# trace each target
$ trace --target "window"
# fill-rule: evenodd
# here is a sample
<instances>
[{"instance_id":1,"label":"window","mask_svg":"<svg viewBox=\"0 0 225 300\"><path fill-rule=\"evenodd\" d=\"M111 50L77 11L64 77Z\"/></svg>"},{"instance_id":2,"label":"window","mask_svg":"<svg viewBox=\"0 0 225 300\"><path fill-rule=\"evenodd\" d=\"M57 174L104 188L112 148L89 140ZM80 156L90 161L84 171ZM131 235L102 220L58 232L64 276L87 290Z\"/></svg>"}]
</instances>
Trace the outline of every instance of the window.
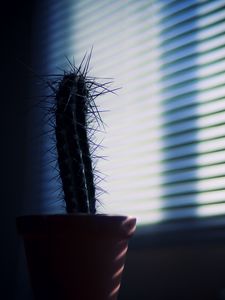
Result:
<instances>
[{"instance_id":1,"label":"window","mask_svg":"<svg viewBox=\"0 0 225 300\"><path fill-rule=\"evenodd\" d=\"M221 215L225 214L225 57L225 1L212 1L193 0L189 1L134 1L130 0L68 1L46 1L40 8L43 12L42 33L43 65L47 66L47 72L52 72L66 64L65 56L73 58L79 63L86 52L93 48L90 74L94 76L114 78L114 87L123 87L118 92L118 96L108 95L99 99L99 105L105 110L110 110L102 115L107 126L104 142L104 153L109 160L99 162L99 169L107 175L107 181L101 184L109 192L101 197L100 212L137 215L139 225L160 222ZM53 199L47 206L55 206L56 183L52 180L52 189L49 189L49 179L46 186L44 196ZM52 176L52 171L47 168L45 174L46 179Z\"/></svg>"}]
</instances>

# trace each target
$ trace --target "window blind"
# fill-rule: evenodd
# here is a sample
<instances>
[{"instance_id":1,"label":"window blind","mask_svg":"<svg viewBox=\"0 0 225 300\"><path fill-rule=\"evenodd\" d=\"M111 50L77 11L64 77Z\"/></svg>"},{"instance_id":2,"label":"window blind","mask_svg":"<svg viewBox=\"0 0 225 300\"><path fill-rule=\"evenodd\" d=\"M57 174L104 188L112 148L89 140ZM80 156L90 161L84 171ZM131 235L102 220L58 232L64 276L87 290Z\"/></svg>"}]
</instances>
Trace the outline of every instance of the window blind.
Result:
<instances>
[{"instance_id":1,"label":"window blind","mask_svg":"<svg viewBox=\"0 0 225 300\"><path fill-rule=\"evenodd\" d=\"M225 1L202 1L198 0L184 1L140 1L100 0L68 1L46 1L41 9L43 16L43 45L46 70L52 72L66 64L65 57L72 58L79 64L85 53L93 47L90 74L97 77L114 77L113 87L121 87L116 96L109 94L99 99L98 103L102 110L107 110L102 116L107 126L103 144L106 148L98 154L107 156L107 160L100 160L98 166L99 170L106 174L106 181L101 184L108 193L100 197L99 213L128 214L137 216L139 225L165 221L204 217L225 214L225 56ZM43 188L45 197L53 200L48 203L56 207L56 184L53 180L49 187L49 179L53 173L46 166L45 177L46 187Z\"/></svg>"}]
</instances>

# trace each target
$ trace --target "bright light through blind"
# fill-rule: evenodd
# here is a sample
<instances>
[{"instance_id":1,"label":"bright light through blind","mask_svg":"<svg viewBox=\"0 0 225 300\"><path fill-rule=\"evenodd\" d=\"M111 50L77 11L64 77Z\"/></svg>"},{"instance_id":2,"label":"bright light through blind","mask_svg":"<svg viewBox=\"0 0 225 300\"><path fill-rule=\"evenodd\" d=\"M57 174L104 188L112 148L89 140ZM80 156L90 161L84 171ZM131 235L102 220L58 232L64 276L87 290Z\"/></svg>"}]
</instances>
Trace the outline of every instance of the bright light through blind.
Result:
<instances>
[{"instance_id":1,"label":"bright light through blind","mask_svg":"<svg viewBox=\"0 0 225 300\"><path fill-rule=\"evenodd\" d=\"M153 21L152 6L149 1L139 2L135 1L128 3L121 1L98 1L99 5L85 6L81 3L77 8L76 15L74 41L74 52L81 55L92 45L94 49L92 58L93 74L115 78L115 86L122 87L117 96L112 95L101 99L100 106L109 111L103 117L107 126L107 132L103 143L105 147L104 152L108 159L99 163L99 169L108 176L102 186L108 193L101 198L104 207L100 207L101 212L124 214L131 214L139 217L139 221L149 220L149 215L151 221L158 221L161 217L161 212L151 209L156 205L151 201L157 199L152 194L152 186L155 186L155 193L160 193L160 179L159 175L160 167L160 151L153 151L153 147L160 148L160 138L161 134L160 123L160 109L156 96L157 87L156 83L157 73L157 53L156 49L157 41L156 29Z\"/></svg>"},{"instance_id":2,"label":"bright light through blind","mask_svg":"<svg viewBox=\"0 0 225 300\"><path fill-rule=\"evenodd\" d=\"M48 26L48 70L52 70L62 64L65 55L75 58L79 64L85 52L93 47L93 51L90 74L94 76L114 78L114 87L122 87L117 96L108 95L98 101L101 108L109 111L102 116L108 126L104 141L104 153L109 159L99 162L99 169L108 175L102 187L109 192L102 196L99 211L108 213L129 214L137 216L139 224L194 217L225 214L225 133L225 34L225 1L135 1L129 0L67 1L49 1L47 13L49 21Z\"/></svg>"}]
</instances>

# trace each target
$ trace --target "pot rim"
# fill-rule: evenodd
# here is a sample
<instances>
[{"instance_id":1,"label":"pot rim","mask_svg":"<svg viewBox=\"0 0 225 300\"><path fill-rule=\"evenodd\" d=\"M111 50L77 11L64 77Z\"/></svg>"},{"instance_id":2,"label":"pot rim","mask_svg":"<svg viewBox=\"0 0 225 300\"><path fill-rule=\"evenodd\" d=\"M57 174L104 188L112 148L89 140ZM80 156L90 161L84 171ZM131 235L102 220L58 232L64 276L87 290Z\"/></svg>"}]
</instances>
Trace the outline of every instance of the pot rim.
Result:
<instances>
[{"instance_id":1,"label":"pot rim","mask_svg":"<svg viewBox=\"0 0 225 300\"><path fill-rule=\"evenodd\" d=\"M109 237L111 238L115 236L123 238L128 238L132 236L136 228L136 218L131 216L119 215L98 214L92 215L80 213L67 214L59 213L45 214L34 214L21 216L17 217L17 227L18 233L24 236L31 236L38 235L44 236L48 235L63 236L71 235L82 236L87 236L91 237L98 236L101 231L101 236L106 238Z\"/></svg>"}]
</instances>

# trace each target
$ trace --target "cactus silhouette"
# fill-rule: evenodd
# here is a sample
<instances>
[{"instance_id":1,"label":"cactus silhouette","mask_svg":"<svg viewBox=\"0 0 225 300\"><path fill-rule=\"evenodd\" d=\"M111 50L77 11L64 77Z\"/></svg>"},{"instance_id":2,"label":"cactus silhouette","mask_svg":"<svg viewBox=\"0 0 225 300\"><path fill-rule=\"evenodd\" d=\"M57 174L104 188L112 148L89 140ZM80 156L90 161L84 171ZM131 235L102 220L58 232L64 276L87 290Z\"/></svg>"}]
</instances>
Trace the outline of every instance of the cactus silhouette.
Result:
<instances>
[{"instance_id":1,"label":"cactus silhouette","mask_svg":"<svg viewBox=\"0 0 225 300\"><path fill-rule=\"evenodd\" d=\"M96 191L104 192L98 185L102 178L93 165L94 151L100 146L94 142L93 137L95 133L103 123L97 106L94 100L99 96L109 92L116 91L108 89L112 81L101 83L97 82L96 78L87 76L90 61L91 53L84 64L85 57L78 68L70 62L70 71L64 73L55 77L58 79L50 80L47 83L53 92L54 104L49 111L53 111L54 123L54 132L56 140L57 159L67 213L77 212L95 214L96 212Z\"/></svg>"},{"instance_id":2,"label":"cactus silhouette","mask_svg":"<svg viewBox=\"0 0 225 300\"><path fill-rule=\"evenodd\" d=\"M95 213L95 193L94 178L88 141L87 130L88 93L84 77L80 74L72 73L65 75L60 83L56 96L56 125L55 129L56 137L56 144L58 155L58 161L65 199L67 212L79 211L80 212Z\"/></svg>"}]
</instances>

